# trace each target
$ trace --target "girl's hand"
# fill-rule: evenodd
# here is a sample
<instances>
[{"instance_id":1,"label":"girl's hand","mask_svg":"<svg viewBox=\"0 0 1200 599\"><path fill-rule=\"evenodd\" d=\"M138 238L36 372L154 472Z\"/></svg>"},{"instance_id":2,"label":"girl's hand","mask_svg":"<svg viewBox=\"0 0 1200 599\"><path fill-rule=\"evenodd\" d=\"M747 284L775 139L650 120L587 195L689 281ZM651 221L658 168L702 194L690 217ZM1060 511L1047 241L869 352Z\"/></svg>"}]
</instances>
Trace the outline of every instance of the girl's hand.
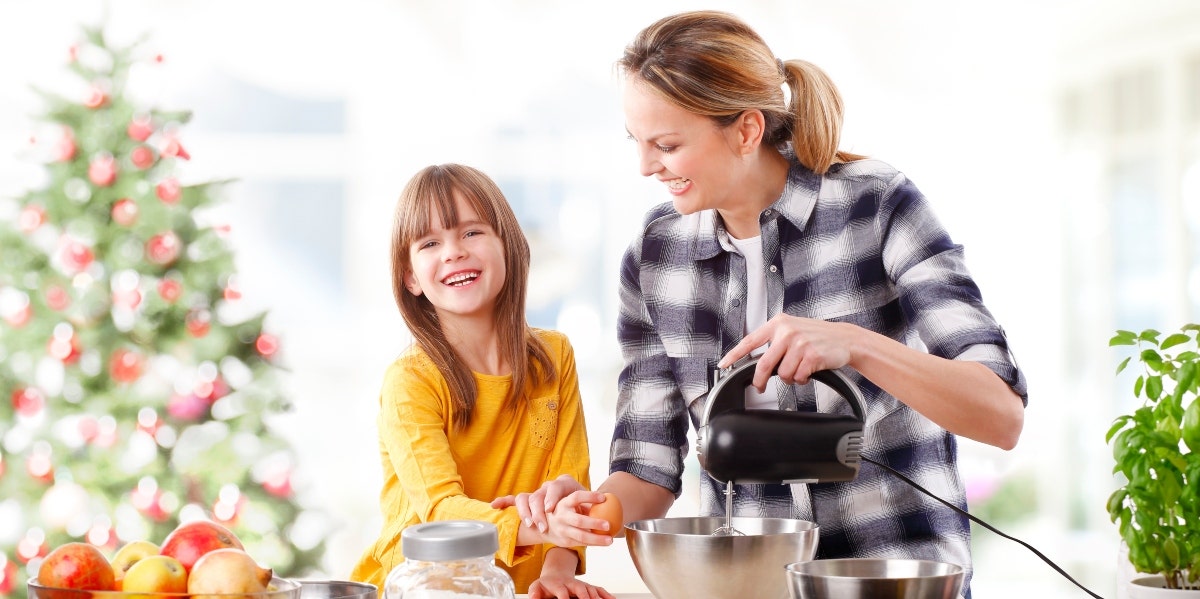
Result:
<instances>
[{"instance_id":1,"label":"girl's hand","mask_svg":"<svg viewBox=\"0 0 1200 599\"><path fill-rule=\"evenodd\" d=\"M584 599L614 599L616 597L603 588L579 580L572 576L554 576L545 574L529 586L528 599L569 599L573 598Z\"/></svg>"},{"instance_id":2,"label":"girl's hand","mask_svg":"<svg viewBox=\"0 0 1200 599\"><path fill-rule=\"evenodd\" d=\"M492 508L501 509L515 505L522 521L527 527L534 527L544 534L548 529L548 519L546 513L555 509L560 500L574 492L583 491L590 493L586 488L569 475L564 474L551 481L546 482L537 490L532 493L523 493L497 498L491 503ZM602 493L593 493L593 497L583 499L588 502L602 502Z\"/></svg>"},{"instance_id":3,"label":"girl's hand","mask_svg":"<svg viewBox=\"0 0 1200 599\"><path fill-rule=\"evenodd\" d=\"M720 360L718 367L725 369L764 344L768 344L768 349L760 356L751 384L762 393L773 371L787 384L806 384L811 374L816 371L840 368L850 362L852 345L858 326L781 314L771 318L768 322L745 337Z\"/></svg>"}]
</instances>

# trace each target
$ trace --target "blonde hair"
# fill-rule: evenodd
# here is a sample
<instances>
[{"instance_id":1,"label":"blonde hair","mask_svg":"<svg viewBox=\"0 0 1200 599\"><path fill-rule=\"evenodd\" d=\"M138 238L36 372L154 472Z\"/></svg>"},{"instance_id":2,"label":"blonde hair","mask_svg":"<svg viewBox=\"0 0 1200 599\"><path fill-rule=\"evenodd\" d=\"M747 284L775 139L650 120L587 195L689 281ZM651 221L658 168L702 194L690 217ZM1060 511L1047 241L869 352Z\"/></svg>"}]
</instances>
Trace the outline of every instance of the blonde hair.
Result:
<instances>
[{"instance_id":1,"label":"blonde hair","mask_svg":"<svg viewBox=\"0 0 1200 599\"><path fill-rule=\"evenodd\" d=\"M413 176L404 188L396 205L391 244L393 292L402 317L420 347L431 359L447 381L456 410L455 427L464 428L470 423L477 394L474 376L446 337L434 307L425 295L415 296L405 288L404 276L412 267L409 251L411 244L429 232L436 214L443 228L454 228L460 222L455 199L456 193L472 206L481 219L489 224L502 242L507 275L496 300L496 320L500 349L512 371L512 384L505 408L515 410L526 398L523 390L530 381L547 382L556 375L553 363L546 348L532 332L525 318L525 305L530 259L528 242L510 206L494 181L479 170L459 164L444 164L426 167Z\"/></svg>"},{"instance_id":2,"label":"blonde hair","mask_svg":"<svg viewBox=\"0 0 1200 599\"><path fill-rule=\"evenodd\" d=\"M746 110L757 109L763 113L765 121L764 143L782 146L790 141L799 162L817 174L824 174L832 164L864 158L838 149L843 116L842 100L832 80L817 66L802 60L779 61L759 35L735 16L718 11L694 11L668 16L643 29L627 47L616 66L628 76L634 76L655 90L670 102L693 113L711 118L723 127L732 123ZM786 82L790 90L790 103L785 97L782 88Z\"/></svg>"}]
</instances>

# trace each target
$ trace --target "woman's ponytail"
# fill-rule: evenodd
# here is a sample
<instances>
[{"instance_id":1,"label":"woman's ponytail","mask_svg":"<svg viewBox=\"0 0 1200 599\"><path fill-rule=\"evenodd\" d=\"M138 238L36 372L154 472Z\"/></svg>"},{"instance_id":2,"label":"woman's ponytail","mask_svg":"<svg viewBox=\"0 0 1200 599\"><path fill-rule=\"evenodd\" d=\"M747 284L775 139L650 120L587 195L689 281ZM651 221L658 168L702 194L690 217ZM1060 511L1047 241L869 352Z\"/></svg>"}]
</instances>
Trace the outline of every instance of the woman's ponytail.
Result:
<instances>
[{"instance_id":1,"label":"woman's ponytail","mask_svg":"<svg viewBox=\"0 0 1200 599\"><path fill-rule=\"evenodd\" d=\"M838 150L843 119L843 106L840 94L832 81L825 72L812 63L801 60L790 60L782 62L786 82L790 90L789 109L792 114L791 137L794 152L799 162L817 174L824 174L832 164L860 159L864 156Z\"/></svg>"}]
</instances>

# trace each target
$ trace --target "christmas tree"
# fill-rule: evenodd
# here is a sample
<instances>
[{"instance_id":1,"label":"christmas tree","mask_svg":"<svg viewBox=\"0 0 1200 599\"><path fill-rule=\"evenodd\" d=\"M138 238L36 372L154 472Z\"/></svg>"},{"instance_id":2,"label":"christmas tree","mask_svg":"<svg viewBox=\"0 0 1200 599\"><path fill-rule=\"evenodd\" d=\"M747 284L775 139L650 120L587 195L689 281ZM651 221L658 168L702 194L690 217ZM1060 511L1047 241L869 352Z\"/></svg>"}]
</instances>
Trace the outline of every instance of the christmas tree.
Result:
<instances>
[{"instance_id":1,"label":"christmas tree","mask_svg":"<svg viewBox=\"0 0 1200 599\"><path fill-rule=\"evenodd\" d=\"M182 521L207 517L235 531L251 555L284 577L315 573L324 551L322 535L303 524L321 519L300 504L291 486L296 457L288 442L270 428L270 416L290 408L280 389L279 340L263 329L265 313L247 314L240 306L227 227L205 224L203 216L226 182L181 183L179 162L190 158L179 137L190 114L136 106L125 89L132 66L161 62L161 57L141 56L141 42L124 47L107 44L102 29L85 28L83 39L71 49L69 68L81 81L82 98L40 91L47 110L37 118L54 134L31 141L45 149L46 186L0 202L0 260L0 596L25 597L25 583L49 550L68 541L88 541L111 555L120 544L139 538L158 543Z\"/></svg>"}]
</instances>

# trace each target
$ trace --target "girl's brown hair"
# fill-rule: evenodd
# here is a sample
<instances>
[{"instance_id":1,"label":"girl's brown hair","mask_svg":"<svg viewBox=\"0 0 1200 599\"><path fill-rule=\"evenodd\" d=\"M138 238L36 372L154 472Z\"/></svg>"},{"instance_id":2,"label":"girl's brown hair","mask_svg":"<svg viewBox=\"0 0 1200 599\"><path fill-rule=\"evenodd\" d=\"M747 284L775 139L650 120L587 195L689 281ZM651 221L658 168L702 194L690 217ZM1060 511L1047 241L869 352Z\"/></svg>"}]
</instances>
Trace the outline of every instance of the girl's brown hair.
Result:
<instances>
[{"instance_id":1,"label":"girl's brown hair","mask_svg":"<svg viewBox=\"0 0 1200 599\"><path fill-rule=\"evenodd\" d=\"M824 174L833 163L853 161L864 157L838 150L843 116L842 100L834 84L824 72L813 64L801 60L779 61L759 35L735 16L718 11L694 11L666 17L643 29L626 49L616 67L654 89L670 102L693 113L711 118L724 128L747 110L757 109L763 113L765 121L764 143L781 146L790 140L797 158L803 165L818 174ZM786 83L790 90L790 103L785 97L781 86Z\"/></svg>"},{"instance_id":2,"label":"girl's brown hair","mask_svg":"<svg viewBox=\"0 0 1200 599\"><path fill-rule=\"evenodd\" d=\"M530 256L528 242L510 206L494 181L479 170L459 164L443 164L426 167L413 176L402 191L395 210L391 247L393 292L403 318L420 347L431 359L447 381L456 411L453 423L460 429L469 425L477 395L473 374L447 339L434 308L425 295L415 296L404 286L404 274L411 271L410 245L430 231L433 217L439 218L442 228L454 228L460 221L454 197L461 196L498 235L504 247L506 278L496 300L496 322L501 352L512 371L512 384L505 408L514 410L526 399L524 389L529 382L547 382L557 375L546 347L532 332L525 318L525 305Z\"/></svg>"}]
</instances>

